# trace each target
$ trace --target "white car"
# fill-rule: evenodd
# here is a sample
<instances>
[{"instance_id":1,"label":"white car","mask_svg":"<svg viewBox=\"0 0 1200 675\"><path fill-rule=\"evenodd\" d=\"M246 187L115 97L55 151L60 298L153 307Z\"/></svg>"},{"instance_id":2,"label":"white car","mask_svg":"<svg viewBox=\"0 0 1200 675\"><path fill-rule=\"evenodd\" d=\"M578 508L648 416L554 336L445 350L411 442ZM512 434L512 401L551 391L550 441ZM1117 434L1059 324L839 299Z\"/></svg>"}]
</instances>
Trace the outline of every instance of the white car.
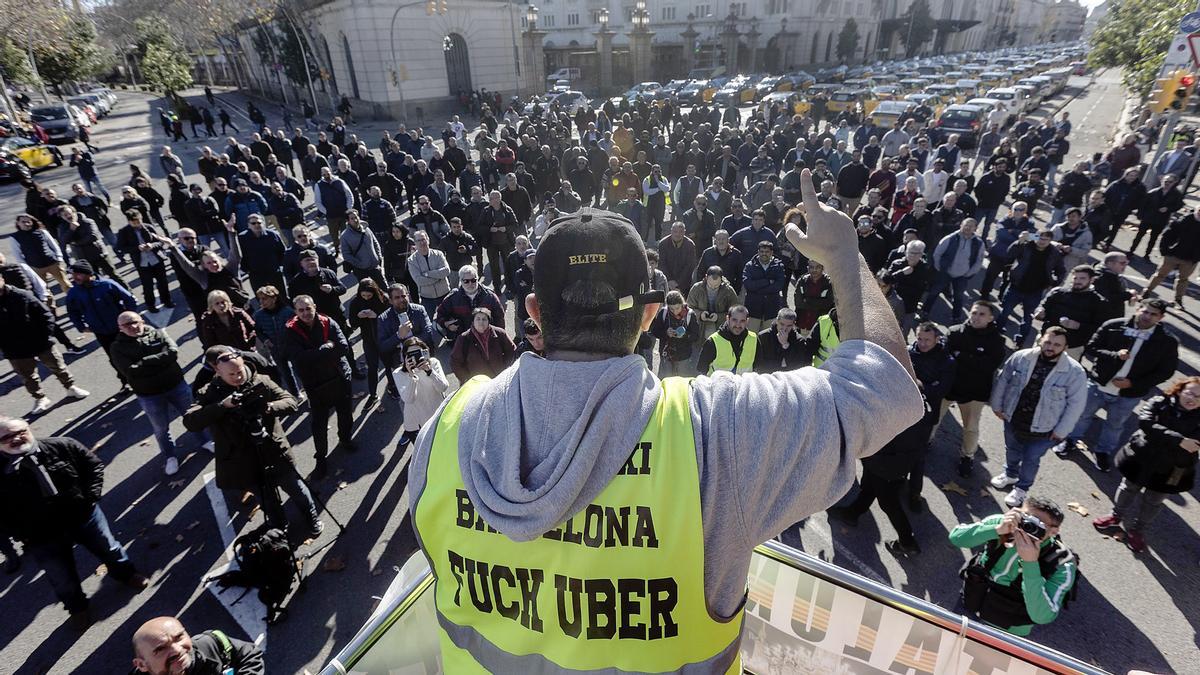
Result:
<instances>
[{"instance_id":1,"label":"white car","mask_svg":"<svg viewBox=\"0 0 1200 675\"><path fill-rule=\"evenodd\" d=\"M996 99L1005 103L1010 109L1019 113L1024 113L1028 111L1029 101L1025 92L1011 87L1003 87L993 89L987 92L986 98Z\"/></svg>"}]
</instances>

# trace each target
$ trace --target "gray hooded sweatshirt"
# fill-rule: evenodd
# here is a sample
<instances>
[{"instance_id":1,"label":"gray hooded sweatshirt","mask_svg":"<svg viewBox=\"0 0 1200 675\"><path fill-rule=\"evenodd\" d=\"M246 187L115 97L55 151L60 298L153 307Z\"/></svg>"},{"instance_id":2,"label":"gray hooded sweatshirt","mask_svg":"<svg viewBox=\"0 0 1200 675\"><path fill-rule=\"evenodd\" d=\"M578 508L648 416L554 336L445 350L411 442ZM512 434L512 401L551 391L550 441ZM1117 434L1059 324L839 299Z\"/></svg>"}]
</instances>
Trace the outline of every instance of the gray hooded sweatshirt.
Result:
<instances>
[{"instance_id":1,"label":"gray hooded sweatshirt","mask_svg":"<svg viewBox=\"0 0 1200 675\"><path fill-rule=\"evenodd\" d=\"M728 618L740 608L753 548L813 513L828 508L847 491L855 476L857 459L872 454L923 415L920 392L901 364L881 347L863 340L844 341L822 366L766 375L721 373L691 380L690 405L698 464L705 553L704 570L706 602L713 615ZM591 362L550 361L529 353L482 388L464 412L458 440L460 466L470 499L487 524L515 541L529 541L562 524L597 497L630 456L662 394L658 379L636 355ZM422 494L440 408L418 437L409 477L410 512Z\"/></svg>"}]
</instances>

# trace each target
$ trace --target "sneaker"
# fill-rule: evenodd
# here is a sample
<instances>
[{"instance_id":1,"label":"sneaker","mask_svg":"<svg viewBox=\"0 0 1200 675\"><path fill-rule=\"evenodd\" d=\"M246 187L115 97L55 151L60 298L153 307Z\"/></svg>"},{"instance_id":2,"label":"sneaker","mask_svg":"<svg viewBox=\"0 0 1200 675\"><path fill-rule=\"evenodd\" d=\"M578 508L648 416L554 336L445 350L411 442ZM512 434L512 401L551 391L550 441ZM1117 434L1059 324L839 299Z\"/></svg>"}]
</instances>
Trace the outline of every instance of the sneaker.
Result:
<instances>
[{"instance_id":1,"label":"sneaker","mask_svg":"<svg viewBox=\"0 0 1200 675\"><path fill-rule=\"evenodd\" d=\"M179 467L178 459L174 457L169 457L165 460L164 471L165 475L172 476L178 473Z\"/></svg>"},{"instance_id":2,"label":"sneaker","mask_svg":"<svg viewBox=\"0 0 1200 675\"><path fill-rule=\"evenodd\" d=\"M1125 543L1128 548L1135 553L1139 553L1144 552L1147 548L1147 544L1143 535L1137 530L1126 530Z\"/></svg>"},{"instance_id":3,"label":"sneaker","mask_svg":"<svg viewBox=\"0 0 1200 675\"><path fill-rule=\"evenodd\" d=\"M1055 454L1060 458L1064 458L1068 457L1070 453L1076 449L1076 442L1068 439L1056 444L1052 449Z\"/></svg>"},{"instance_id":4,"label":"sneaker","mask_svg":"<svg viewBox=\"0 0 1200 675\"><path fill-rule=\"evenodd\" d=\"M75 399L81 399L89 396L90 392L81 388L78 386L73 386L68 389L68 398Z\"/></svg>"},{"instance_id":5,"label":"sneaker","mask_svg":"<svg viewBox=\"0 0 1200 675\"><path fill-rule=\"evenodd\" d=\"M957 472L960 477L967 478L971 475L973 468L973 460L969 457L960 457L957 469Z\"/></svg>"},{"instance_id":6,"label":"sneaker","mask_svg":"<svg viewBox=\"0 0 1200 675\"><path fill-rule=\"evenodd\" d=\"M1121 518L1114 514L1094 519L1092 524L1096 530L1104 533L1108 531L1119 529L1121 525Z\"/></svg>"},{"instance_id":7,"label":"sneaker","mask_svg":"<svg viewBox=\"0 0 1200 675\"><path fill-rule=\"evenodd\" d=\"M858 515L854 513L846 507L830 507L826 512L830 520L835 520L839 523L851 527L856 527L858 524Z\"/></svg>"},{"instance_id":8,"label":"sneaker","mask_svg":"<svg viewBox=\"0 0 1200 675\"><path fill-rule=\"evenodd\" d=\"M305 537L310 540L318 538L324 530L324 522L318 519L310 528Z\"/></svg>"},{"instance_id":9,"label":"sneaker","mask_svg":"<svg viewBox=\"0 0 1200 675\"><path fill-rule=\"evenodd\" d=\"M907 545L899 540L892 540L885 542L885 549L898 557L906 557L916 555L921 553L921 549L916 542Z\"/></svg>"},{"instance_id":10,"label":"sneaker","mask_svg":"<svg viewBox=\"0 0 1200 675\"><path fill-rule=\"evenodd\" d=\"M202 444L200 447L204 450L210 453L215 453L215 446L214 442L210 440Z\"/></svg>"},{"instance_id":11,"label":"sneaker","mask_svg":"<svg viewBox=\"0 0 1200 675\"><path fill-rule=\"evenodd\" d=\"M990 481L991 486L999 490L1008 488L1014 485L1018 482L1018 478L1009 476L1005 473L1001 473L992 477Z\"/></svg>"},{"instance_id":12,"label":"sneaker","mask_svg":"<svg viewBox=\"0 0 1200 675\"><path fill-rule=\"evenodd\" d=\"M1014 488L1006 496L1004 501L1006 505L1011 508L1017 508L1024 502L1027 492L1019 488Z\"/></svg>"},{"instance_id":13,"label":"sneaker","mask_svg":"<svg viewBox=\"0 0 1200 675\"><path fill-rule=\"evenodd\" d=\"M45 396L36 399L32 408L29 414L32 415L39 415L44 413L50 409L53 404L53 400Z\"/></svg>"},{"instance_id":14,"label":"sneaker","mask_svg":"<svg viewBox=\"0 0 1200 675\"><path fill-rule=\"evenodd\" d=\"M378 401L378 397L373 394L368 396L364 402L364 410L368 410L373 408L377 405Z\"/></svg>"},{"instance_id":15,"label":"sneaker","mask_svg":"<svg viewBox=\"0 0 1200 675\"><path fill-rule=\"evenodd\" d=\"M1111 455L1104 453L1095 453L1095 460L1097 469L1104 473L1110 472L1112 467Z\"/></svg>"}]
</instances>

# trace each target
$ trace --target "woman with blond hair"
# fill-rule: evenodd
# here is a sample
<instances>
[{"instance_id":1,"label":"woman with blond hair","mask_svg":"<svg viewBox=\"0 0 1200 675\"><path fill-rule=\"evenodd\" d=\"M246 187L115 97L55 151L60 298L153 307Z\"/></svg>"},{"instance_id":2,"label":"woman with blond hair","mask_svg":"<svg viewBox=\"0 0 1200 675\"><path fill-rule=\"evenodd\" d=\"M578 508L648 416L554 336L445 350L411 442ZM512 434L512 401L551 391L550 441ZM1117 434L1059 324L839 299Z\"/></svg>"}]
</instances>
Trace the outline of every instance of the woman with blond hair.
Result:
<instances>
[{"instance_id":1,"label":"woman with blond hair","mask_svg":"<svg viewBox=\"0 0 1200 675\"><path fill-rule=\"evenodd\" d=\"M226 345L242 351L254 351L256 344L256 332L254 320L246 311L233 305L229 295L222 290L213 290L208 295L207 302L208 310L202 315L197 329L202 346L206 349L216 345Z\"/></svg>"}]
</instances>

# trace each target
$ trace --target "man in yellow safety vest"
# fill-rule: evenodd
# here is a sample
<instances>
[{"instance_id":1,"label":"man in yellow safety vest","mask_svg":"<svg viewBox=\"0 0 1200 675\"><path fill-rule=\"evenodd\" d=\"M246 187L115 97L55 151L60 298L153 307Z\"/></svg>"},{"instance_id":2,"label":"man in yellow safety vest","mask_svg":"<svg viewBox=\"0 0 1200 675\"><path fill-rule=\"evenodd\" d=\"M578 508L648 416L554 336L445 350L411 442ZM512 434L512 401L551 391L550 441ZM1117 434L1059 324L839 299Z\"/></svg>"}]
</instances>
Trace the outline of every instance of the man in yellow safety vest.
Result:
<instances>
[{"instance_id":1,"label":"man in yellow safety vest","mask_svg":"<svg viewBox=\"0 0 1200 675\"><path fill-rule=\"evenodd\" d=\"M746 576L754 546L839 499L855 478L855 459L871 454L922 416L920 399L896 319L857 250L854 229L845 215L819 204L807 170L802 178L808 233L790 224L785 235L801 253L824 264L841 310L841 343L821 367L776 373L657 379L633 349L662 302L661 292L652 292L642 239L629 221L609 212L587 209L556 219L539 246L533 294L521 299L544 335L546 357L528 354L493 379L475 377L446 400L418 437L410 466L409 487L414 530L436 578L435 601L444 671L454 673L572 673L576 671L738 673Z\"/></svg>"}]
</instances>

